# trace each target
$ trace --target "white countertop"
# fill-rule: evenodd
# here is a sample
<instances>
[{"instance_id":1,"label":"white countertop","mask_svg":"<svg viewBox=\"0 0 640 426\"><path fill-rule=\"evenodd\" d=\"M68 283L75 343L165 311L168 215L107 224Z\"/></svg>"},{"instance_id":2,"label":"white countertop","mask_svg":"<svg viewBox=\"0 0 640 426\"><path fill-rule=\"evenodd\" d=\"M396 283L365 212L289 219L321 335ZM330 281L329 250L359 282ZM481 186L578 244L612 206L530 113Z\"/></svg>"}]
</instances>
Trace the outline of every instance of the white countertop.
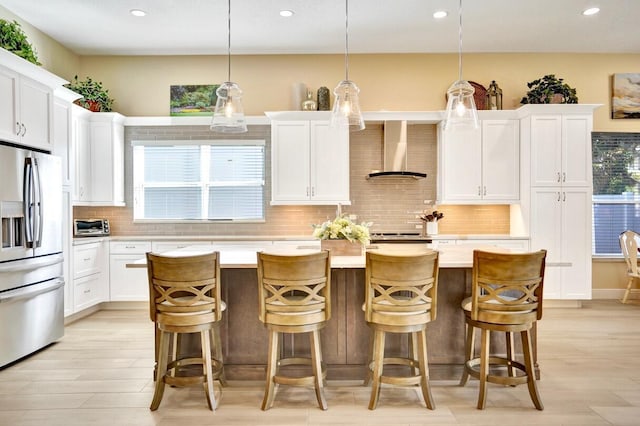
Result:
<instances>
[{"instance_id":1,"label":"white countertop","mask_svg":"<svg viewBox=\"0 0 640 426\"><path fill-rule=\"evenodd\" d=\"M473 261L473 249L479 249L506 253L513 252L521 252L521 250L499 248L494 246L467 244L468 245L442 247L437 250L440 254L439 264L440 268L471 268ZM248 249L235 249L233 250L220 250L220 268L256 268L256 251ZM331 261L332 268L365 268L365 256L332 256ZM193 246L177 250L161 253L168 256L186 256L209 253L216 249L203 246ZM299 249L283 247L271 247L263 252L287 255L297 255L315 252L318 250L306 249ZM375 251L394 254L415 253L417 249L401 245L394 245ZM146 266L146 259L142 258L134 262L127 264L127 268L141 268Z\"/></svg>"}]
</instances>

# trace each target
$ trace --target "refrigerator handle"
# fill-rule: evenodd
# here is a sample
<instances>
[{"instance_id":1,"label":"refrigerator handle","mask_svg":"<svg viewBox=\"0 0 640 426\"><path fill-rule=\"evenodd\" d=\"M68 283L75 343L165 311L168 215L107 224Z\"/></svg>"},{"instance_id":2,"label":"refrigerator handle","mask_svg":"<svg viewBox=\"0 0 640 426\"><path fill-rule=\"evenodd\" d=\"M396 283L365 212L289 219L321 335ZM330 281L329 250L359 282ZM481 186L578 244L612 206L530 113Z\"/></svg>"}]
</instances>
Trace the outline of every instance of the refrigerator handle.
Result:
<instances>
[{"instance_id":1,"label":"refrigerator handle","mask_svg":"<svg viewBox=\"0 0 640 426\"><path fill-rule=\"evenodd\" d=\"M36 219L34 233L34 247L41 247L42 243L43 227L44 226L43 219L43 205L42 188L38 164L37 159L33 160L34 165L33 169L34 177L33 184L34 182L34 189L36 212L37 217Z\"/></svg>"},{"instance_id":2,"label":"refrigerator handle","mask_svg":"<svg viewBox=\"0 0 640 426\"><path fill-rule=\"evenodd\" d=\"M33 248L33 223L32 210L33 202L32 204L33 190L33 160L30 156L25 159L23 178L23 209L25 236L25 244L27 248Z\"/></svg>"}]
</instances>

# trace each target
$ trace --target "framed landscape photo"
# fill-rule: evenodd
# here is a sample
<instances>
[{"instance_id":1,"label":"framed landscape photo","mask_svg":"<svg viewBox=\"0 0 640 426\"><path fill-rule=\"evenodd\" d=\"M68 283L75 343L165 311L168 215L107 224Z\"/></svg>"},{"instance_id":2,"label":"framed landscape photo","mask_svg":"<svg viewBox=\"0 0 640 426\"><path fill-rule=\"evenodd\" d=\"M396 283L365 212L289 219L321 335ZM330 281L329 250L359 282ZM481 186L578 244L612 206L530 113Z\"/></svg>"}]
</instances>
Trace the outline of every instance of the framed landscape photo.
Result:
<instances>
[{"instance_id":1,"label":"framed landscape photo","mask_svg":"<svg viewBox=\"0 0 640 426\"><path fill-rule=\"evenodd\" d=\"M216 104L217 98L216 91L219 85L170 85L170 116L203 116L212 115Z\"/></svg>"},{"instance_id":2,"label":"framed landscape photo","mask_svg":"<svg viewBox=\"0 0 640 426\"><path fill-rule=\"evenodd\" d=\"M612 119L640 119L640 73L619 73L613 75L612 88Z\"/></svg>"}]
</instances>

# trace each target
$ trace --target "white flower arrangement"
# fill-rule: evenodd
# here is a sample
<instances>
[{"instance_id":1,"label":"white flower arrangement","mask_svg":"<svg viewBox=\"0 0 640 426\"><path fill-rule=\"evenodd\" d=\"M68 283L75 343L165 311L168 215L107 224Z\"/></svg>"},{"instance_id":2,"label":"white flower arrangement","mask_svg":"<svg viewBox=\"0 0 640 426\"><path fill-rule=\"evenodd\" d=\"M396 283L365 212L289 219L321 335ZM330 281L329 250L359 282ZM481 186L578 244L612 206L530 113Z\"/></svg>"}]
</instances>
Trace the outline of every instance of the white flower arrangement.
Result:
<instances>
[{"instance_id":1,"label":"white flower arrangement","mask_svg":"<svg viewBox=\"0 0 640 426\"><path fill-rule=\"evenodd\" d=\"M314 229L312 236L315 238L322 240L335 239L344 239L353 242L358 242L366 246L370 241L370 236L369 229L371 223L362 222L361 224L356 224L344 215L342 215L335 218L333 221L329 220L319 225L312 225Z\"/></svg>"}]
</instances>

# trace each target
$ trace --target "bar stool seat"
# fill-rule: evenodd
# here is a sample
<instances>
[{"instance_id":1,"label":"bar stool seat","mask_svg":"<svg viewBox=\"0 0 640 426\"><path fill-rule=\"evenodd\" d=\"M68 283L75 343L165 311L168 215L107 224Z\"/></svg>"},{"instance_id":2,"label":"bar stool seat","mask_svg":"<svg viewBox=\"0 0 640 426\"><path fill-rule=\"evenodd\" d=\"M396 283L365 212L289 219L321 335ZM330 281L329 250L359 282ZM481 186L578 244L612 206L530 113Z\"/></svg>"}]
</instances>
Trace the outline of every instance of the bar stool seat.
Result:
<instances>
[{"instance_id":1,"label":"bar stool seat","mask_svg":"<svg viewBox=\"0 0 640 426\"><path fill-rule=\"evenodd\" d=\"M219 328L222 312L227 308L220 296L220 283L219 252L209 254L180 257L167 257L147 252L147 263L150 293L150 316L156 327L156 341L155 354L156 358L155 389L150 409L157 410L162 400L165 384L180 387L203 384L209 409L215 410L217 406L213 385L214 380L218 380L224 385L224 368ZM199 333L201 342L201 357L184 356L180 354L181 336L189 333ZM194 374L193 366L198 366L199 374Z\"/></svg>"},{"instance_id":2,"label":"bar stool seat","mask_svg":"<svg viewBox=\"0 0 640 426\"><path fill-rule=\"evenodd\" d=\"M327 410L327 405L323 390L326 373L326 367L322 361L322 357L319 331L324 327L331 316L330 285L331 281L330 254L325 250L318 253L303 255L286 255L257 252L257 268L259 295L259 319L269 331L269 350L264 397L261 408L267 410L272 407L278 385L305 386L314 387L318 404L322 410ZM294 334L309 333L310 345L310 357L297 356L280 358L281 333L290 333ZM280 368L294 365L311 366L312 374L302 377L288 375Z\"/></svg>"},{"instance_id":3,"label":"bar stool seat","mask_svg":"<svg viewBox=\"0 0 640 426\"><path fill-rule=\"evenodd\" d=\"M415 255L398 255L366 252L366 279L364 311L367 324L373 330L372 349L366 384L372 381L372 390L368 409L372 410L376 408L382 383L398 386L413 386L420 385L424 402L427 408L431 409L435 408L429 384L426 332L427 324L436 318L438 270L438 252L431 251ZM385 333L408 333L410 350L408 357L385 357ZM412 375L406 376L383 375L385 365L398 365L410 367Z\"/></svg>"},{"instance_id":4,"label":"bar stool seat","mask_svg":"<svg viewBox=\"0 0 640 426\"><path fill-rule=\"evenodd\" d=\"M532 402L539 411L544 408L537 390L531 334L534 325L542 316L542 297L546 254L545 250L521 254L497 253L475 250L474 255L472 276L472 296L463 300L462 307L467 325L464 368L460 384L464 386L470 376L480 380L480 385L477 408L484 409L487 395L487 383L492 383L513 386L527 383ZM490 354L490 337L492 331L506 333L506 355ZM520 333L523 353L523 363L516 360L513 333ZM481 329L481 347L479 356L475 355L475 328ZM500 374L500 365L504 374Z\"/></svg>"}]
</instances>

